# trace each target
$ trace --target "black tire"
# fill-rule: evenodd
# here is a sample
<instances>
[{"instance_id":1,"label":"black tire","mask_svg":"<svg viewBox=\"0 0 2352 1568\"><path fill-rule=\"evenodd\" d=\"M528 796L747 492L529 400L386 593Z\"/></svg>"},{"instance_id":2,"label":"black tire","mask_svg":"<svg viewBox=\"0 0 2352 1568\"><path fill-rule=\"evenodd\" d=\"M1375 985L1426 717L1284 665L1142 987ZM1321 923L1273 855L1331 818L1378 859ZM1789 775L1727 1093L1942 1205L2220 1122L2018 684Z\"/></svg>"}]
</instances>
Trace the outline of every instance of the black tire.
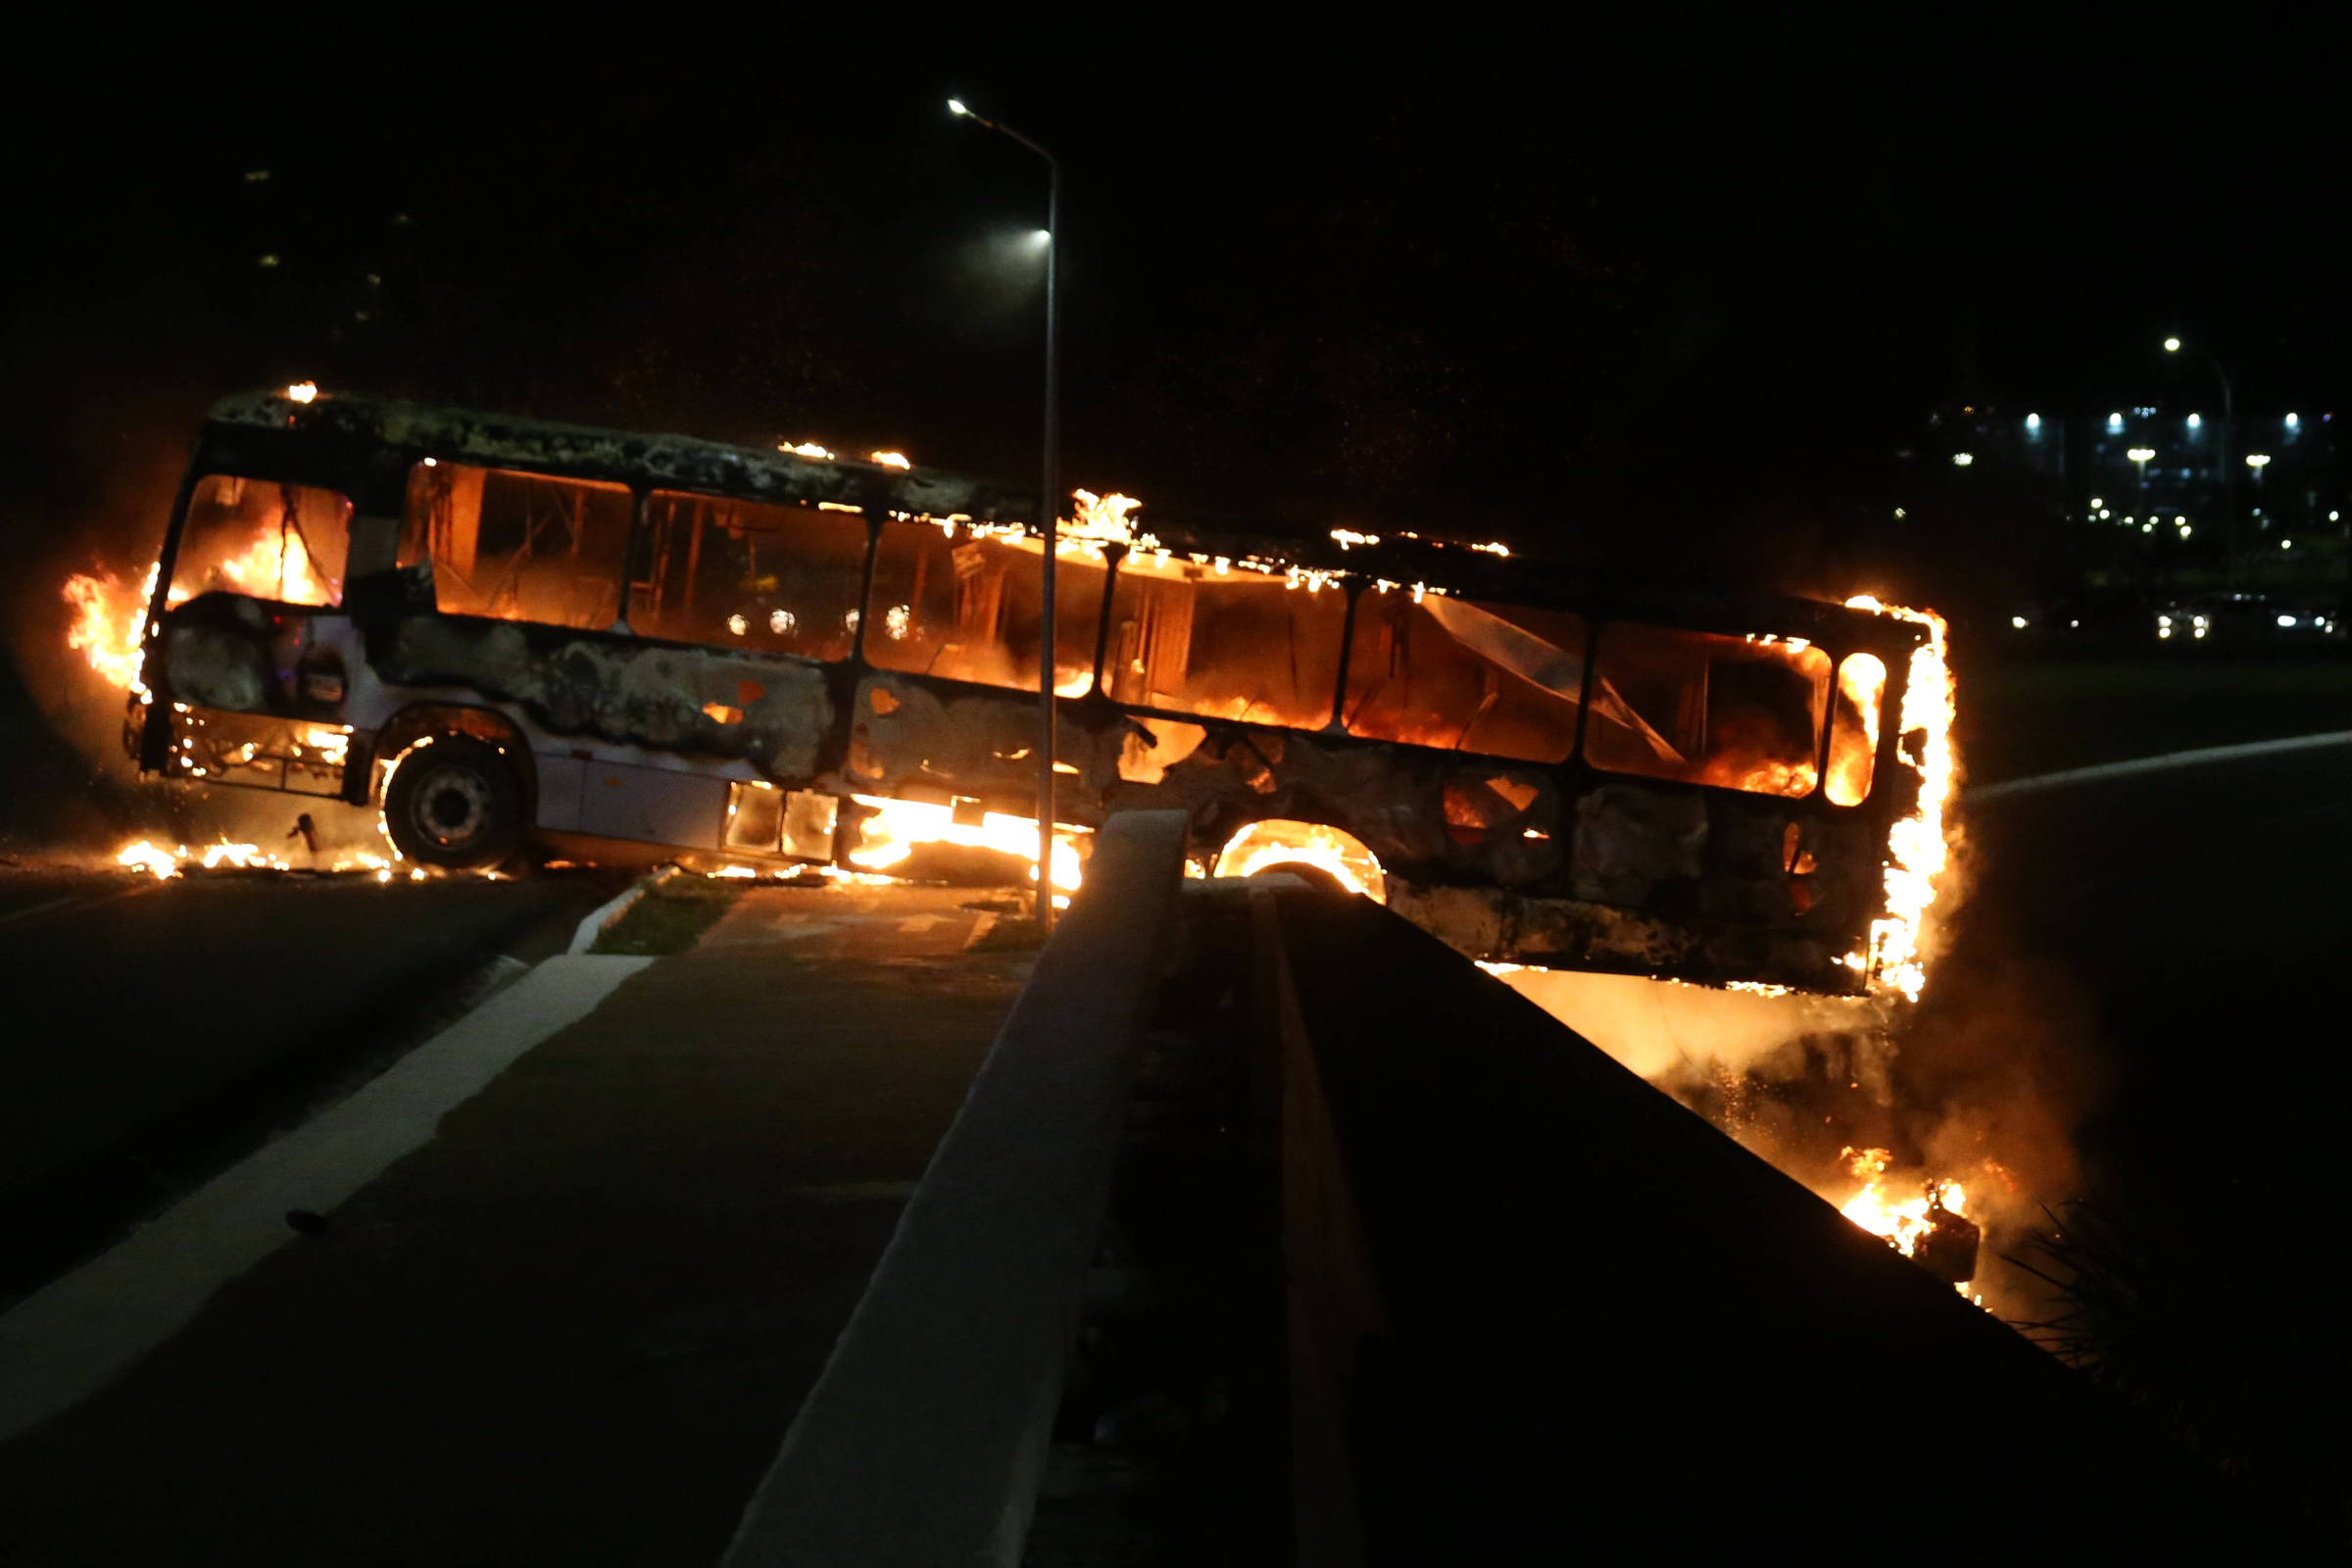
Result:
<instances>
[{"instance_id":1,"label":"black tire","mask_svg":"<svg viewBox=\"0 0 2352 1568\"><path fill-rule=\"evenodd\" d=\"M452 869L479 869L497 865L514 854L523 831L522 789L514 767L496 747L469 735L442 734L411 750L396 766L385 791L384 811L389 836L404 857L426 865Z\"/></svg>"},{"instance_id":2,"label":"black tire","mask_svg":"<svg viewBox=\"0 0 2352 1568\"><path fill-rule=\"evenodd\" d=\"M1349 898L1353 893L1340 878L1322 866L1300 861L1288 861L1261 866L1251 873L1251 879L1283 874L1296 877L1313 893Z\"/></svg>"}]
</instances>

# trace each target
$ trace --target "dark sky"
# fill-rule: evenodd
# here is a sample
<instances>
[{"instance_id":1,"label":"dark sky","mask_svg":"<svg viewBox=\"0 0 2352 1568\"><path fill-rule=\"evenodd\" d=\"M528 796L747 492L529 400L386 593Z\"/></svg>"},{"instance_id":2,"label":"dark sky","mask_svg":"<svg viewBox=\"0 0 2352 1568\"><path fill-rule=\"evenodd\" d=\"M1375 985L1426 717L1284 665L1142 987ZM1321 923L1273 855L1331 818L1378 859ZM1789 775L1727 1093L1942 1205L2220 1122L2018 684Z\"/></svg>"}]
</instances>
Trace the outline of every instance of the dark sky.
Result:
<instances>
[{"instance_id":1,"label":"dark sky","mask_svg":"<svg viewBox=\"0 0 2352 1568\"><path fill-rule=\"evenodd\" d=\"M153 471L168 475L211 395L304 374L336 386L755 441L788 435L1016 476L1034 467L1040 282L1020 235L1042 221L1042 166L943 110L952 91L1059 149L1068 176L1063 237L1069 482L1124 488L1167 509L1317 529L1337 522L1500 536L1560 555L1618 553L1627 541L1775 538L1883 495L1887 456L1936 400L1963 396L2054 406L2165 387L2152 339L2180 329L2230 360L2244 407L2324 406L2339 393L2352 325L2343 295L2335 36L2242 6L2176 34L2131 12L2061 24L2039 10L1938 9L1872 23L1859 11L1655 8L1638 24L1565 14L1547 30L1355 24L1348 37L1138 31L1106 16L1059 51L1002 36L953 38L874 17L721 25L638 12L626 27L387 13L363 36L310 30L318 12L252 13L247 36L98 32L62 46L7 112L23 161L4 327L11 531L66 525L137 535Z\"/></svg>"}]
</instances>

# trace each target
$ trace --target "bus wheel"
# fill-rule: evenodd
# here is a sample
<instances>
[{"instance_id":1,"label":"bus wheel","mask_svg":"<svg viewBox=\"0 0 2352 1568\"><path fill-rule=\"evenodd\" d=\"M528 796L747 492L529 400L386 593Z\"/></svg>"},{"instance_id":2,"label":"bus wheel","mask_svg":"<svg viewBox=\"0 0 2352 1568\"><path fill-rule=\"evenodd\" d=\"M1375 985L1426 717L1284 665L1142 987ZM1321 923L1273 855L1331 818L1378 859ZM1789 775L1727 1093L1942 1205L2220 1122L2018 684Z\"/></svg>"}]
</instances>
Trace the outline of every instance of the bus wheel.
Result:
<instances>
[{"instance_id":1,"label":"bus wheel","mask_svg":"<svg viewBox=\"0 0 2352 1568\"><path fill-rule=\"evenodd\" d=\"M486 868L500 863L514 851L523 830L521 789L514 768L497 748L469 735L442 734L409 752L396 766L385 791L384 809L389 835L403 856L425 864L454 869Z\"/></svg>"},{"instance_id":2,"label":"bus wheel","mask_svg":"<svg viewBox=\"0 0 2352 1568\"><path fill-rule=\"evenodd\" d=\"M1280 874L1294 876L1314 893L1346 897L1352 892L1340 878L1324 867L1303 861L1284 861L1257 867L1250 872L1250 878L1268 877Z\"/></svg>"}]
</instances>

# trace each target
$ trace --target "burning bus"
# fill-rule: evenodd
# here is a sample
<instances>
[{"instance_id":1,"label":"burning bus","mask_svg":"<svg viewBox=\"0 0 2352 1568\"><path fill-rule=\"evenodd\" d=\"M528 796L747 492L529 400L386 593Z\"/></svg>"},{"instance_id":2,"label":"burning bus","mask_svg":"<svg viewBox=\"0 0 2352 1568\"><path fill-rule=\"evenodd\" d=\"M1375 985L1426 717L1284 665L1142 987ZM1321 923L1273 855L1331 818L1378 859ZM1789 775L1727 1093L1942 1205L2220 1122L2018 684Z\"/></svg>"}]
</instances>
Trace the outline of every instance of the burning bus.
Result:
<instances>
[{"instance_id":1,"label":"burning bus","mask_svg":"<svg viewBox=\"0 0 2352 1568\"><path fill-rule=\"evenodd\" d=\"M393 844L413 861L456 869L499 863L534 829L669 846L736 859L879 865L909 834L1031 846L1044 558L1033 496L877 455L858 462L810 446L766 450L339 396L307 386L226 399L212 409L176 502L145 612L126 741L144 772L380 803ZM1056 552L1057 817L1078 837L1117 808L1175 806L1190 813L1198 868L1227 874L1303 865L1387 904L1478 958L1836 994L1917 993L1920 922L1943 862L1951 701L1939 621L1871 603L1621 592L1478 545L1340 531L1308 545L1134 524L1131 502L1082 493Z\"/></svg>"}]
</instances>

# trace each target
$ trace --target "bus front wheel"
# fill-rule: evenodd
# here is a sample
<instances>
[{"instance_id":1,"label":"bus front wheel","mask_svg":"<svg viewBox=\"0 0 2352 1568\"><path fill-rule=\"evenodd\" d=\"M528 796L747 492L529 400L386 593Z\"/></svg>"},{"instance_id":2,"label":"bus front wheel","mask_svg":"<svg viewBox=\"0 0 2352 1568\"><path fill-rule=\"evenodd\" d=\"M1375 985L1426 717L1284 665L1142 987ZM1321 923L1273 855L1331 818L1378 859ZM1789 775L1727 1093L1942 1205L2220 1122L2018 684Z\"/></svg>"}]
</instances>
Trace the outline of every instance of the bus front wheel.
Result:
<instances>
[{"instance_id":1,"label":"bus front wheel","mask_svg":"<svg viewBox=\"0 0 2352 1568\"><path fill-rule=\"evenodd\" d=\"M522 791L514 767L497 748L472 736L447 734L412 749L398 763L385 790L384 811L389 835L403 856L424 864L452 869L479 869L497 865L514 852L522 831Z\"/></svg>"}]
</instances>

